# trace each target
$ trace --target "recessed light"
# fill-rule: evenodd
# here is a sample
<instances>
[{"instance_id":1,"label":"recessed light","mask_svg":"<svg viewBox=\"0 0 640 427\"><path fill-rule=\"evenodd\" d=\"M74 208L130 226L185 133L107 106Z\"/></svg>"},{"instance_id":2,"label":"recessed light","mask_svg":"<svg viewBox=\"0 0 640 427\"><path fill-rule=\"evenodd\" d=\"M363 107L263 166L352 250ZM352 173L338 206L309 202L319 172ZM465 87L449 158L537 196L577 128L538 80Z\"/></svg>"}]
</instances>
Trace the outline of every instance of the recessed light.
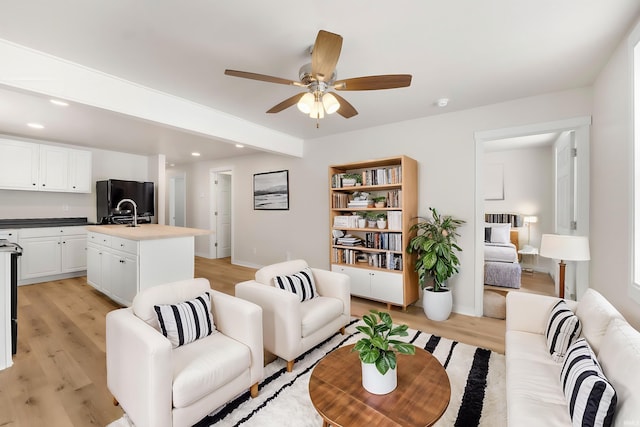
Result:
<instances>
[{"instance_id":1,"label":"recessed light","mask_svg":"<svg viewBox=\"0 0 640 427\"><path fill-rule=\"evenodd\" d=\"M449 99L447 98L441 98L437 100L436 105L441 108L443 108L447 106L449 102Z\"/></svg>"},{"instance_id":2,"label":"recessed light","mask_svg":"<svg viewBox=\"0 0 640 427\"><path fill-rule=\"evenodd\" d=\"M236 144L234 145L238 148L244 148L244 145L240 144Z\"/></svg>"},{"instance_id":3,"label":"recessed light","mask_svg":"<svg viewBox=\"0 0 640 427\"><path fill-rule=\"evenodd\" d=\"M44 127L43 125L38 123L33 123L27 123L27 127L28 126L35 129L43 129Z\"/></svg>"},{"instance_id":4,"label":"recessed light","mask_svg":"<svg viewBox=\"0 0 640 427\"><path fill-rule=\"evenodd\" d=\"M68 106L69 104L67 102L55 99L50 99L50 102L55 105L60 106Z\"/></svg>"},{"instance_id":5,"label":"recessed light","mask_svg":"<svg viewBox=\"0 0 640 427\"><path fill-rule=\"evenodd\" d=\"M191 155L194 156L200 156L200 153L196 152L192 152Z\"/></svg>"}]
</instances>

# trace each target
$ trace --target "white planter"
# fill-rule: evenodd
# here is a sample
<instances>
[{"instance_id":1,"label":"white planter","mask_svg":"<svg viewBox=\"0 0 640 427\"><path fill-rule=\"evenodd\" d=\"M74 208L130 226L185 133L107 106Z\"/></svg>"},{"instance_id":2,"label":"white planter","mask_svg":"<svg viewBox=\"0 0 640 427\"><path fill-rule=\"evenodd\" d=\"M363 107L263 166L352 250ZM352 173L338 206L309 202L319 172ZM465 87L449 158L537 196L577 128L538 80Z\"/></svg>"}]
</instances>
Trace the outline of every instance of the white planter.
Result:
<instances>
[{"instance_id":1,"label":"white planter","mask_svg":"<svg viewBox=\"0 0 640 427\"><path fill-rule=\"evenodd\" d=\"M362 384L365 389L372 394L383 395L392 392L397 386L397 369L389 369L385 375L380 374L375 365L376 364L364 363L361 362L362 368Z\"/></svg>"},{"instance_id":2,"label":"white planter","mask_svg":"<svg viewBox=\"0 0 640 427\"><path fill-rule=\"evenodd\" d=\"M385 220L377 220L377 227L380 229L386 229L387 223L387 221Z\"/></svg>"},{"instance_id":3,"label":"white planter","mask_svg":"<svg viewBox=\"0 0 640 427\"><path fill-rule=\"evenodd\" d=\"M452 309L452 294L450 290L438 292L434 292L428 288L425 288L423 294L423 309L425 314L430 320L439 321L447 320L451 313Z\"/></svg>"}]
</instances>

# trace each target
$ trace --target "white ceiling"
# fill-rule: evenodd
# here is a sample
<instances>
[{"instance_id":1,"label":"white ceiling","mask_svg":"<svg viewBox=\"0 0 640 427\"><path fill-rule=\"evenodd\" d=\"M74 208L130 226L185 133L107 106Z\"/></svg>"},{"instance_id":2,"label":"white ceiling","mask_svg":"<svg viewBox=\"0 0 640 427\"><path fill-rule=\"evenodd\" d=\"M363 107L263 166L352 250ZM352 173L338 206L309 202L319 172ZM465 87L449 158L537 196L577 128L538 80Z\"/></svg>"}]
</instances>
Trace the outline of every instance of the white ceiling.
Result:
<instances>
[{"instance_id":1,"label":"white ceiling","mask_svg":"<svg viewBox=\"0 0 640 427\"><path fill-rule=\"evenodd\" d=\"M591 85L613 50L640 14L640 3L636 0L446 0L400 0L395 2L367 0L327 0L320 2L285 0L184 1L172 0L115 0L96 2L81 0L3 0L0 15L0 38L176 96L181 97L254 123L306 140L393 122L466 109L528 96ZM41 96L0 87L0 133L31 137L142 154L166 154L169 161L177 163L191 161L190 151L202 151L204 160L256 152L175 129L87 106L74 104L64 109L52 106ZM320 28L342 35L345 40L337 67L338 79L381 74L412 73L412 86L400 89L341 93L360 113L349 120L336 115L327 116L316 130L315 122L292 107L276 115L264 111L298 92L299 88L224 76L226 67L297 80L299 67L309 61L308 49ZM27 121L44 121L47 127L39 132L25 127ZM441 97L450 98L449 106L442 110L434 104Z\"/></svg>"}]
</instances>

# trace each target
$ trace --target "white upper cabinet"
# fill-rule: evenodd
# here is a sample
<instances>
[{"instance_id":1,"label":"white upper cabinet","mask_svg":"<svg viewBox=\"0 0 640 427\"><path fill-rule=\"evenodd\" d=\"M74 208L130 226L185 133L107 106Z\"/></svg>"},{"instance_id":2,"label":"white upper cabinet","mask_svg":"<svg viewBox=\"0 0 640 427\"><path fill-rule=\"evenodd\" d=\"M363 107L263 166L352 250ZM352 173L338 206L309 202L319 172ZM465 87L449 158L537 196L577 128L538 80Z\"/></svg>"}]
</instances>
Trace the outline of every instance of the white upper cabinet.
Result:
<instances>
[{"instance_id":1,"label":"white upper cabinet","mask_svg":"<svg viewBox=\"0 0 640 427\"><path fill-rule=\"evenodd\" d=\"M54 146L50 146L40 145L40 190L47 191L56 191L63 192L68 191L69 173L69 150L65 148Z\"/></svg>"},{"instance_id":2,"label":"white upper cabinet","mask_svg":"<svg viewBox=\"0 0 640 427\"><path fill-rule=\"evenodd\" d=\"M5 189L22 190L29 190L33 191L38 190L39 160L39 145L37 144L23 142L4 139L0 139L0 187Z\"/></svg>"},{"instance_id":3,"label":"white upper cabinet","mask_svg":"<svg viewBox=\"0 0 640 427\"><path fill-rule=\"evenodd\" d=\"M91 193L92 187L92 156L90 151L73 149L69 150L69 191L74 192L87 193Z\"/></svg>"},{"instance_id":4,"label":"white upper cabinet","mask_svg":"<svg viewBox=\"0 0 640 427\"><path fill-rule=\"evenodd\" d=\"M91 193L91 155L90 151L4 139L0 139L0 189Z\"/></svg>"}]
</instances>

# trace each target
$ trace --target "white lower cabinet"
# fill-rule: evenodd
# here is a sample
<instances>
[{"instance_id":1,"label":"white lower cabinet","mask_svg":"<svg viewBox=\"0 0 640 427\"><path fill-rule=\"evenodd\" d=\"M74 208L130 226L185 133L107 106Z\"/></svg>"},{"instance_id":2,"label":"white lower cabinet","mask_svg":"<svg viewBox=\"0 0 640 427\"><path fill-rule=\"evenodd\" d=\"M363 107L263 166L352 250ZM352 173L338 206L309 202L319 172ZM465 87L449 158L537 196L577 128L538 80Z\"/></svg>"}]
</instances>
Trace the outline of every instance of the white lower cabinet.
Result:
<instances>
[{"instance_id":1,"label":"white lower cabinet","mask_svg":"<svg viewBox=\"0 0 640 427\"><path fill-rule=\"evenodd\" d=\"M130 306L138 290L139 275L138 270L138 242L89 232L87 248L87 282L96 289L123 305Z\"/></svg>"},{"instance_id":2,"label":"white lower cabinet","mask_svg":"<svg viewBox=\"0 0 640 427\"><path fill-rule=\"evenodd\" d=\"M402 305L404 300L403 287L403 278L401 272L396 273L370 269L356 268L333 264L331 268L333 271L347 274L351 280L351 294L353 295L388 303Z\"/></svg>"},{"instance_id":3,"label":"white lower cabinet","mask_svg":"<svg viewBox=\"0 0 640 427\"><path fill-rule=\"evenodd\" d=\"M18 242L24 250L20 260L20 269L19 284L27 284L80 275L87 269L86 240L86 231L83 226L68 226L62 227L29 228L20 230Z\"/></svg>"}]
</instances>

